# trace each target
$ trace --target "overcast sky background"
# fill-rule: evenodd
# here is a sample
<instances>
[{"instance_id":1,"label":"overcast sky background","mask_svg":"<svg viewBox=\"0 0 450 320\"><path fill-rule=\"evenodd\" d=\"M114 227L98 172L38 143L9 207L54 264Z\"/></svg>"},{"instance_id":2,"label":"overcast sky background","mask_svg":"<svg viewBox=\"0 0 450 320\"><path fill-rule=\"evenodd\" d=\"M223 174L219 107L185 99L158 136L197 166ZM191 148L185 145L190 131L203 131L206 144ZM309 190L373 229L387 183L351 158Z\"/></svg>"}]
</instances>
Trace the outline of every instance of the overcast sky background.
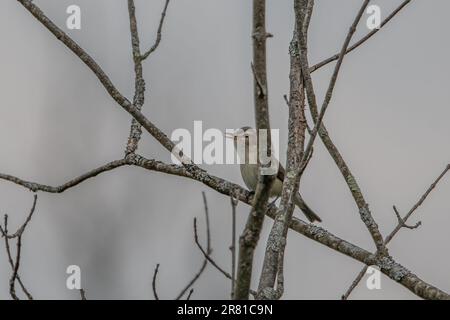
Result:
<instances>
[{"instance_id":1,"label":"overcast sky background","mask_svg":"<svg viewBox=\"0 0 450 320\"><path fill-rule=\"evenodd\" d=\"M214 260L230 271L231 212L228 198L194 181L135 168L121 168L90 180L60 195L40 194L36 213L24 236L20 275L35 298L79 299L78 292L66 289L67 265L80 265L83 285L89 299L152 299L151 278L155 264L161 263L157 286L161 298L173 299L200 267L202 258L193 241L192 219L199 216L201 236L204 240L204 224L201 191L205 191L209 202ZM387 235L398 222L391 209L394 203L404 215L450 160L449 135L449 70L448 15L450 4L447 0L417 0L408 5L397 17L364 45L345 59L331 104L324 120L333 139L356 176L383 234ZM122 157L129 130L130 117L111 99L92 72L59 42L15 0L2 0L0 4L0 36L3 44L0 56L0 90L2 95L0 113L0 172L47 184L58 185L95 167ZM171 0L160 47L144 64L147 92L144 113L168 135L176 128L193 129L193 120L202 120L204 128L235 128L254 123L251 63L251 1L229 0ZM132 99L134 84L126 0L35 0L37 5L96 59L124 95ZM415 231L402 230L388 247L394 258L426 281L450 292L449 270L450 180L447 176L410 222L422 221L423 225ZM361 269L361 264L298 234L290 233L285 268L285 299L339 299ZM302 195L323 219L322 226L337 235L371 251L374 247L345 183L331 158L318 139L313 159L302 181ZM268 0L267 5L267 28L275 37L268 40L268 67L271 126L280 129L281 159L285 160L288 111L282 98L288 91L288 47L293 27L292 1ZM310 32L310 62L314 63L335 53L340 47L361 3L356 0L317 0ZM0 180L0 213L9 213L11 229L22 223L32 203L32 194L18 186ZM136 0L142 48L147 49L154 41L163 0ZM195 287L193 298L224 299L229 297L230 283L210 265ZM351 297L360 299L416 299L407 289L382 276L382 290L367 290L364 279ZM145 157L169 161L168 153L145 133L139 149ZM69 31L65 28L66 8L72 4L80 5L82 12L82 29ZM238 167L234 165L203 166L211 173L242 184ZM3 245L0 249L0 299L8 299L9 269ZM319 102L323 98L333 66L329 65L313 75ZM256 257L254 288L257 282L271 221L267 220ZM402 1L378 1L383 18ZM242 229L250 207L240 203L238 210L238 231ZM363 20L354 38L359 38L368 31Z\"/></svg>"}]
</instances>

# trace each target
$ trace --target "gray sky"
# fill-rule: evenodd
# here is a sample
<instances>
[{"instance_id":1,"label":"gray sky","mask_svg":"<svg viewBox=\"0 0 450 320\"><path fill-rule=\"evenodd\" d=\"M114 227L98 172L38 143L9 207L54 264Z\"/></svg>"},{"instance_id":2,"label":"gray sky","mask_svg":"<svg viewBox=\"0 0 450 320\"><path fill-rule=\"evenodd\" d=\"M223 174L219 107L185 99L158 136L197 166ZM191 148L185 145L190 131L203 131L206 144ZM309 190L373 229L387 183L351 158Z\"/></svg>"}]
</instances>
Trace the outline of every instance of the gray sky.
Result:
<instances>
[{"instance_id":1,"label":"gray sky","mask_svg":"<svg viewBox=\"0 0 450 320\"><path fill-rule=\"evenodd\" d=\"M65 287L67 265L77 264L82 268L82 284L89 298L151 298L151 277L156 263L161 264L158 282L160 297L173 298L199 268L202 258L193 241L192 220L196 215L203 222L201 190L205 190L209 203L215 260L228 270L231 217L229 199L194 181L133 168L122 168L93 179L61 195L40 194L37 211L24 237L21 277L36 298L79 299L78 294ZM391 206L395 203L403 214L409 209L450 160L448 117L450 45L447 40L449 2L444 0L412 2L383 30L346 58L325 121L332 136L357 178L383 234L389 233L397 222ZM0 113L0 172L55 186L108 161L122 157L129 128L129 117L109 96L91 72L14 0L0 1L0 34L3 44L0 56L0 86L2 94ZM178 128L193 129L193 120L202 120L205 128L235 128L254 123L251 62L251 1L171 0L161 46L144 64L148 91L144 113L167 134ZM37 4L65 31L66 6L77 3L82 9L82 29L67 32L97 60L120 90L131 99L134 87L126 0L35 0ZM412 222L422 220L423 226L414 231L402 230L389 246L391 254L401 263L428 282L450 292L448 247L450 218L450 181L447 176L418 211ZM339 298L360 270L361 264L297 234L290 233L285 270L287 299ZM372 251L372 241L360 218L347 187L331 158L319 140L311 163L302 182L302 195L323 219L323 227L337 235ZM293 25L292 1L268 0L267 27L274 36L268 43L268 64L271 125L281 130L281 160L285 159L288 113L282 97L288 90L288 47ZM314 63L337 52L360 5L357 0L317 1L310 32L310 62ZM32 194L8 182L0 182L0 213L9 213L12 227L20 224L31 206ZM153 43L163 0L136 0L142 46L145 50ZM195 286L194 298L229 298L229 282L211 266ZM409 291L383 276L380 290L367 290L364 280L354 292L353 298L415 299ZM168 153L145 133L139 149L145 157L169 161ZM204 166L211 173L242 184L237 165ZM8 298L9 268L3 246L0 251L0 299ZM314 74L313 78L320 102L327 87L332 65ZM271 223L268 219L256 254L255 281L259 274L266 239ZM377 1L384 17L402 1ZM239 232L250 208L242 204L238 206ZM362 22L355 39L369 31Z\"/></svg>"}]
</instances>

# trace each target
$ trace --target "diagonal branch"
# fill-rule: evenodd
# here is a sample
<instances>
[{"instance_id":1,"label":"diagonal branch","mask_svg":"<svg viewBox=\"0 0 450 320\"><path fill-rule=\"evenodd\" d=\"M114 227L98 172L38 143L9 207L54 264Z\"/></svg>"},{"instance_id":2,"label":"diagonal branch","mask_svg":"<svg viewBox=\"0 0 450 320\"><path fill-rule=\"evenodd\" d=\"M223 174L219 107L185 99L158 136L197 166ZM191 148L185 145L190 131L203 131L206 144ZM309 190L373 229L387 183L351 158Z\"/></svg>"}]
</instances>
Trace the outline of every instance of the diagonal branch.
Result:
<instances>
[{"instance_id":1,"label":"diagonal branch","mask_svg":"<svg viewBox=\"0 0 450 320\"><path fill-rule=\"evenodd\" d=\"M448 294L426 283L387 256L382 257L364 250L354 245L336 237L323 229L311 226L300 220L294 218L289 225L292 229L304 235L368 265L379 264L382 271L392 279L399 282L420 297L428 299L449 299ZM110 95L120 106L130 114L157 140L169 151L173 151L174 145L172 141L119 92L102 69L84 50L59 28L30 0L17 0L41 23L84 62L94 73ZM148 170L154 170L186 177L199 181L221 193L228 195L234 190L239 190L239 200L248 203L254 202L254 197L247 191L223 179L209 175L205 171L190 163L180 166L168 165L155 160L148 160L141 157L131 157L125 161L131 161L133 165L139 166ZM62 190L53 188L46 189L47 186L34 184L9 176L2 176L13 182L26 185L49 192L62 192L67 189ZM350 181L346 179L354 197L358 199L360 191L354 179ZM340 158L333 156L345 178L354 176L344 174L345 168L338 165ZM324 126L320 126L319 133L326 146L323 130ZM274 218L276 209L270 209L266 214ZM86 177L72 185L68 184L68 189L90 177ZM367 216L367 211L360 212L363 217ZM303 69L304 76L309 75L309 67L305 73ZM353 193L354 185L358 189ZM120 166L128 163L121 163Z\"/></svg>"},{"instance_id":2,"label":"diagonal branch","mask_svg":"<svg viewBox=\"0 0 450 320\"><path fill-rule=\"evenodd\" d=\"M299 35L300 49L300 55L308 100L315 123L311 136L305 151L304 157L312 147L315 139L318 133L341 172L354 198L359 210L360 216L370 233L378 251L383 254L385 250L383 238L360 189L352 173L339 152L331 140L322 122L326 110L329 104L341 65L351 38L362 15L370 0L365 0L360 9L348 33L340 53L340 56L334 70L320 113L318 111L314 89L309 69L307 50L307 45L304 34ZM306 159L302 162L306 165ZM304 170L305 166L301 169Z\"/></svg>"},{"instance_id":3,"label":"diagonal branch","mask_svg":"<svg viewBox=\"0 0 450 320\"><path fill-rule=\"evenodd\" d=\"M206 268L207 264L209 260L208 257L212 253L210 229L209 214L208 206L206 197L205 192L202 192L203 201L205 214L206 228L207 248L205 254L205 258L199 270L189 282L181 291L176 298L176 300L181 299L184 295L194 284L200 277ZM195 240L198 246L199 245L197 233L197 221L194 217L194 228Z\"/></svg>"},{"instance_id":4,"label":"diagonal branch","mask_svg":"<svg viewBox=\"0 0 450 320\"><path fill-rule=\"evenodd\" d=\"M152 54L158 47L161 41L162 37L162 30L166 14L169 3L170 0L166 0L164 8L161 14L161 16L157 32L157 36L155 42L152 46L146 53L142 55L141 60L144 60L148 58L148 56Z\"/></svg>"},{"instance_id":5,"label":"diagonal branch","mask_svg":"<svg viewBox=\"0 0 450 320\"><path fill-rule=\"evenodd\" d=\"M450 169L450 165L449 163L425 192L419 199L417 203L413 205L413 206L403 218L401 217L394 205L394 210L399 221L397 225L390 234L386 237L385 242L386 246L395 236L401 228L406 226L406 222L412 215L423 203L427 198L431 192L435 189L437 185L440 181L447 173ZM368 266L365 266L360 272L342 297L343 300L347 299L358 284L364 276L367 270ZM416 228L420 225L419 222L414 226L409 228Z\"/></svg>"},{"instance_id":6,"label":"diagonal branch","mask_svg":"<svg viewBox=\"0 0 450 320\"><path fill-rule=\"evenodd\" d=\"M237 199L250 205L254 201L254 196L248 191L238 185L221 178L206 173L195 175L189 172L182 166L170 165L154 160L149 160L137 155L133 158L136 166L149 170L162 172L168 174L180 176L195 180L204 184L222 194L229 196L232 194ZM382 261L380 257L349 242L342 239L323 229L305 222L300 219L293 217L289 225L290 229L345 255L365 264L369 266L377 264L377 261ZM404 267L392 260L389 264L385 261L388 258L384 258L385 263L382 271L393 280L398 282L418 296L427 299L450 299L448 294L424 281L413 274ZM15 178L14 182L20 181L24 184L18 184L25 187L32 185L41 187L35 191L52 192L48 190L58 190L58 187L53 187L40 184L36 184ZM277 208L271 207L266 211L266 215L273 219L276 217ZM71 189L68 186L65 190Z\"/></svg>"},{"instance_id":7,"label":"diagonal branch","mask_svg":"<svg viewBox=\"0 0 450 320\"><path fill-rule=\"evenodd\" d=\"M373 36L391 20L408 4L412 1L410 0L405 0L387 17L382 21L379 28L374 29L346 50L346 54L350 53L361 45ZM311 73L328 64L339 59L339 53L338 53L316 64L309 68L310 72Z\"/></svg>"},{"instance_id":8,"label":"diagonal branch","mask_svg":"<svg viewBox=\"0 0 450 320\"><path fill-rule=\"evenodd\" d=\"M175 146L173 142L158 128L149 120L144 116L140 110L129 101L126 97L121 94L103 70L92 57L69 36L64 32L54 23L49 19L39 7L30 0L16 0L25 8L59 40L77 56L94 73L111 97L126 111L135 118L137 122L168 150L172 151Z\"/></svg>"}]
</instances>

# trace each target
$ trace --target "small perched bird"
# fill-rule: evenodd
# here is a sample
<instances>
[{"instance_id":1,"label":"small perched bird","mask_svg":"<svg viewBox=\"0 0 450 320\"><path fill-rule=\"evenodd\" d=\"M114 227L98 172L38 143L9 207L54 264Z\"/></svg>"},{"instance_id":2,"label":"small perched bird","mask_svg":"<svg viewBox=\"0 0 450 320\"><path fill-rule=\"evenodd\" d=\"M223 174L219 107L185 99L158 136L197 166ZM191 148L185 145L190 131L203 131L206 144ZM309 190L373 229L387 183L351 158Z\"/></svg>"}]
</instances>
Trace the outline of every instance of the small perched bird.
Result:
<instances>
[{"instance_id":1,"label":"small perched bird","mask_svg":"<svg viewBox=\"0 0 450 320\"><path fill-rule=\"evenodd\" d=\"M257 186L259 174L257 161L258 157L257 138L256 130L246 126L238 130L232 134L226 134L227 138L232 138L234 142L234 146L241 160L240 168L241 174L245 184L250 190L255 191ZM321 221L320 217L310 209L304 201L298 192L294 196L295 205L298 206L310 222ZM285 175L285 170L281 164L279 164L277 176L270 191L270 197L277 197L281 196L283 182ZM245 156L241 153L245 150Z\"/></svg>"}]
</instances>

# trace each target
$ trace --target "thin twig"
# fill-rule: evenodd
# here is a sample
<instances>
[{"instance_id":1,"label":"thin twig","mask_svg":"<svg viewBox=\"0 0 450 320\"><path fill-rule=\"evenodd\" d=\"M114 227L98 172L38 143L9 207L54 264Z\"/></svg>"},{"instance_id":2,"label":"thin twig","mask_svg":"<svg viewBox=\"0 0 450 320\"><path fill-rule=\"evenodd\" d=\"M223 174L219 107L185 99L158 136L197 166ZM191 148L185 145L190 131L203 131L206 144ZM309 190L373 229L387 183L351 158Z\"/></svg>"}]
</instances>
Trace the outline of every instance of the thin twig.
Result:
<instances>
[{"instance_id":1,"label":"thin twig","mask_svg":"<svg viewBox=\"0 0 450 320\"><path fill-rule=\"evenodd\" d=\"M445 168L419 199L402 219L405 222L409 219L414 212L421 206L430 194L436 187L443 177L447 174L450 169L450 164L448 164ZM387 236L385 240L386 244L389 243L401 228L402 227L398 224L391 233Z\"/></svg>"},{"instance_id":2,"label":"thin twig","mask_svg":"<svg viewBox=\"0 0 450 320\"><path fill-rule=\"evenodd\" d=\"M381 23L379 28L374 29L346 50L346 54L350 53L352 51L357 48L370 38L375 34L385 25L400 11L408 4L412 1L410 0L406 0L401 3L399 7L398 7L386 18ZM339 57L339 53L336 54L310 67L310 73L312 73L322 67L338 59Z\"/></svg>"},{"instance_id":3,"label":"thin twig","mask_svg":"<svg viewBox=\"0 0 450 320\"><path fill-rule=\"evenodd\" d=\"M154 298L155 300L159 300L159 298L156 287L156 281L159 268L159 266L161 265L157 264L154 271L152 282L152 287Z\"/></svg>"},{"instance_id":4,"label":"thin twig","mask_svg":"<svg viewBox=\"0 0 450 320\"><path fill-rule=\"evenodd\" d=\"M147 59L149 55L153 53L157 48L159 45L161 41L162 35L162 30L168 6L170 0L166 0L164 8L161 14L161 16L157 32L157 36L155 42L151 48L143 55L142 54L141 60L143 60Z\"/></svg>"},{"instance_id":5,"label":"thin twig","mask_svg":"<svg viewBox=\"0 0 450 320\"><path fill-rule=\"evenodd\" d=\"M15 284L19 268L21 255L21 247L22 235L17 236L16 247L16 257L14 266L13 273L10 279L10 293L13 298L13 299L18 300L20 299L16 296L15 289ZM5 225L5 230L6 228L6 223Z\"/></svg>"},{"instance_id":6,"label":"thin twig","mask_svg":"<svg viewBox=\"0 0 450 320\"><path fill-rule=\"evenodd\" d=\"M238 200L234 197L233 192L230 197L232 210L232 230L230 251L231 251L231 298L233 299L234 292L235 288L236 264L236 208L238 204Z\"/></svg>"},{"instance_id":7,"label":"thin twig","mask_svg":"<svg viewBox=\"0 0 450 320\"><path fill-rule=\"evenodd\" d=\"M450 169L450 163L445 168L434 181L430 186L413 206L406 215L402 218L398 212L395 206L393 207L395 212L398 219L398 223L391 233L385 238L385 246L391 241L401 228L405 227L407 221L416 210L420 207L430 194L436 187L440 181L447 173ZM363 277L368 267L366 264L363 268L342 297L343 300L348 299L349 296L356 287ZM420 220L415 226L407 226L407 228L413 229L419 227L421 224Z\"/></svg>"},{"instance_id":8,"label":"thin twig","mask_svg":"<svg viewBox=\"0 0 450 320\"><path fill-rule=\"evenodd\" d=\"M343 60L350 41L356 30L356 28L364 12L370 1L371 0L365 0L361 7L348 32L345 40L341 50L332 76L328 86L324 101L317 119L315 121L315 125L312 131L311 137L306 147L304 156L305 162L308 156L309 151L312 147L319 128L321 124L326 111L330 103L334 89ZM309 82L308 86L312 84ZM303 34L302 37L306 37Z\"/></svg>"},{"instance_id":9,"label":"thin twig","mask_svg":"<svg viewBox=\"0 0 450 320\"><path fill-rule=\"evenodd\" d=\"M208 256L212 253L210 230L209 211L206 197L205 192L202 192L203 201L205 216L206 224L207 246L207 254ZM194 284L200 277L206 268L208 260L207 261L206 256L199 270L183 289L181 291L176 298L176 300L182 299L180 298L184 296L184 295ZM194 228L196 239L197 242L198 240L197 236L196 223L196 218L194 218Z\"/></svg>"},{"instance_id":10,"label":"thin twig","mask_svg":"<svg viewBox=\"0 0 450 320\"><path fill-rule=\"evenodd\" d=\"M237 281L232 276L232 275L219 266L215 260L211 258L210 254L208 254L206 250L203 248L198 239L198 235L197 228L196 220L194 220L194 241L206 260L228 279L233 282ZM256 296L257 292L253 290L249 290L251 295Z\"/></svg>"},{"instance_id":11,"label":"thin twig","mask_svg":"<svg viewBox=\"0 0 450 320\"><path fill-rule=\"evenodd\" d=\"M35 211L37 202L37 195L34 195L32 207L24 223L20 226L16 232L12 235L8 234L8 217L6 214L4 217L4 229L0 226L0 231L2 235L5 239L5 245L7 253L9 263L13 271L12 276L10 280L10 293L11 297L15 300L20 300L16 294L15 289L15 281L17 280L22 290L29 300L33 300L32 296L23 283L18 273L21 255L22 236ZM16 256L15 263L12 257L9 240L17 237L16 246Z\"/></svg>"},{"instance_id":12,"label":"thin twig","mask_svg":"<svg viewBox=\"0 0 450 320\"><path fill-rule=\"evenodd\" d=\"M407 225L406 223L400 215L400 214L397 209L395 205L394 204L393 209L395 214L398 220L398 225L402 227L402 228L413 229L417 229L420 225L421 227L422 223L421 221L417 222L414 226Z\"/></svg>"},{"instance_id":13,"label":"thin twig","mask_svg":"<svg viewBox=\"0 0 450 320\"><path fill-rule=\"evenodd\" d=\"M33 198L33 201L31 209L25 221L21 226L15 233L11 235L7 235L8 238L10 239L15 238L20 236L24 233L25 229L30 221L35 211L37 203L38 198L36 194L35 194Z\"/></svg>"},{"instance_id":14,"label":"thin twig","mask_svg":"<svg viewBox=\"0 0 450 320\"><path fill-rule=\"evenodd\" d=\"M59 28L30 0L18 0L29 12L53 34L82 60L94 73L111 96L117 103L137 120L149 133L167 149L171 151L174 146L173 142L158 128L151 122L118 91L106 74L92 58L92 57ZM203 171L196 166L191 165L183 167L166 165L154 160L149 160L146 165L139 165L144 168L191 178L201 182L219 192L223 194L229 195L232 189L239 188L241 191L239 199L249 204L255 198L244 189L223 179L212 176ZM355 245L337 237L325 230L312 226L296 218L291 221L290 227L297 232L302 234L311 239L366 264L372 264L374 257L371 253ZM410 272L401 277L400 283L415 294L423 298L444 299L449 297L448 294L430 285ZM394 280L399 281L396 277L387 270L381 271ZM273 210L268 210L267 215L273 218L275 213ZM46 192L54 191L56 192L61 191L56 188ZM396 266L403 267L395 262Z\"/></svg>"},{"instance_id":15,"label":"thin twig","mask_svg":"<svg viewBox=\"0 0 450 320\"><path fill-rule=\"evenodd\" d=\"M368 267L367 265L363 267L363 268L359 273L355 279L347 290L341 297L342 300L347 300L352 291L356 288L358 284L363 278L367 271Z\"/></svg>"},{"instance_id":16,"label":"thin twig","mask_svg":"<svg viewBox=\"0 0 450 320\"><path fill-rule=\"evenodd\" d=\"M207 252L201 245L198 238L197 223L196 219L194 219L194 240L198 248L199 248L203 255L206 260L210 262L213 266L223 274L229 279L232 279L230 274L224 270L210 257L210 253Z\"/></svg>"},{"instance_id":17,"label":"thin twig","mask_svg":"<svg viewBox=\"0 0 450 320\"><path fill-rule=\"evenodd\" d=\"M81 300L87 300L85 292L85 290L81 288L80 290L80 294Z\"/></svg>"},{"instance_id":18,"label":"thin twig","mask_svg":"<svg viewBox=\"0 0 450 320\"><path fill-rule=\"evenodd\" d=\"M79 58L93 72L112 98L126 111L137 120L139 124L157 140L163 146L170 152L174 149L175 145L163 132L146 117L142 113L139 109L130 102L116 87L105 72L93 58L68 35L51 20L44 13L32 0L16 0L27 10L42 24L59 40ZM199 170L196 166L191 169L194 170Z\"/></svg>"}]
</instances>

